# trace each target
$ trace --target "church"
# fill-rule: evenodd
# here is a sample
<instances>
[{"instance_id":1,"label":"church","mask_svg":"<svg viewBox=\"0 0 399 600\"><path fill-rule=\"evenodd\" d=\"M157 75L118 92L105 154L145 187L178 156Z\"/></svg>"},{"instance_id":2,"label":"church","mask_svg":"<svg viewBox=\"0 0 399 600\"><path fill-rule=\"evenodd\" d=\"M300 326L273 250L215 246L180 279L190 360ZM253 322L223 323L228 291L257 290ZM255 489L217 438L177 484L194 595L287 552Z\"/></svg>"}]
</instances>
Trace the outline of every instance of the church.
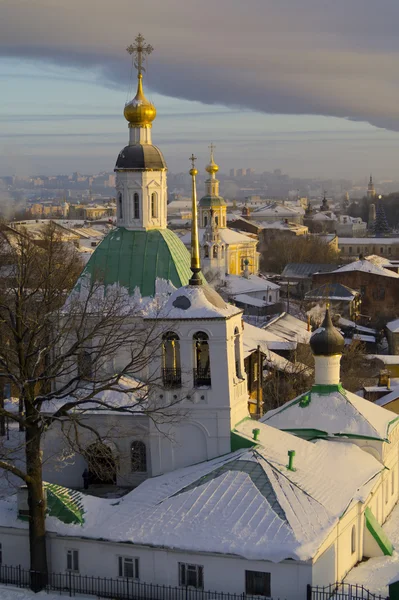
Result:
<instances>
[{"instance_id":1,"label":"church","mask_svg":"<svg viewBox=\"0 0 399 600\"><path fill-rule=\"evenodd\" d=\"M345 390L340 383L340 363L345 340L332 322L327 308L323 325L312 334L309 342L315 358L315 384L308 392L254 421L248 411L248 394L244 364L242 311L224 300L203 278L197 209L195 156L191 156L192 222L189 253L182 241L166 227L166 163L160 150L151 143L151 126L156 108L145 98L142 82L141 55L139 51L137 95L124 109L129 125L129 143L116 158L118 225L97 247L85 269L83 277L100 277L107 288L119 287L142 301L138 318L143 328L157 327L162 344L152 358L151 368L160 374L160 382L150 393L150 401L171 406L174 398L182 408L181 418L156 424L145 414L123 412L124 402L131 405L135 398L114 397L121 410L116 413L86 409L85 418L90 428L99 431L114 468L106 484L130 489L121 497L97 497L82 488L82 472L91 466L88 452L66 457L60 469L54 459L65 451L57 424L49 428L43 449L47 497L47 540L50 571L72 576L107 577L115 579L120 598L140 583L170 585L169 598L202 590L298 600L307 599L307 586L326 585L340 581L363 558L393 554L392 544L381 527L398 501L399 487L399 416ZM3 565L29 567L29 544L23 488L18 494L0 501L0 546ZM201 225L215 230L224 227L222 202L212 210L200 203ZM81 444L92 445L89 427ZM120 357L116 356L112 368L118 368ZM211 183L216 171L211 167Z\"/></svg>"}]
</instances>

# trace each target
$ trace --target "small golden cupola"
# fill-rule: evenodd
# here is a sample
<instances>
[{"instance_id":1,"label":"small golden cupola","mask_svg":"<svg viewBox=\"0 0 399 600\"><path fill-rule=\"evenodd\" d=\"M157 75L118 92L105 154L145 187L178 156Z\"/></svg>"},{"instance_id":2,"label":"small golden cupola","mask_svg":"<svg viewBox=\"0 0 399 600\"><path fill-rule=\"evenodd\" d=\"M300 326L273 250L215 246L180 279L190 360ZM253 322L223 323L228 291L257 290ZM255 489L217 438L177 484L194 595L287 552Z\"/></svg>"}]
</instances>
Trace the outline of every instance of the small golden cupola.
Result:
<instances>
[{"instance_id":1,"label":"small golden cupola","mask_svg":"<svg viewBox=\"0 0 399 600\"><path fill-rule=\"evenodd\" d=\"M129 123L129 127L136 128L151 128L156 115L156 108L144 95L142 79L145 70L143 66L143 57L150 54L154 50L150 44L145 44L145 39L140 33L135 40L135 45L132 45L127 48L128 53L135 55L135 60L134 65L137 69L138 73L137 77L138 79L137 91L135 97L125 105L124 112L124 117Z\"/></svg>"}]
</instances>

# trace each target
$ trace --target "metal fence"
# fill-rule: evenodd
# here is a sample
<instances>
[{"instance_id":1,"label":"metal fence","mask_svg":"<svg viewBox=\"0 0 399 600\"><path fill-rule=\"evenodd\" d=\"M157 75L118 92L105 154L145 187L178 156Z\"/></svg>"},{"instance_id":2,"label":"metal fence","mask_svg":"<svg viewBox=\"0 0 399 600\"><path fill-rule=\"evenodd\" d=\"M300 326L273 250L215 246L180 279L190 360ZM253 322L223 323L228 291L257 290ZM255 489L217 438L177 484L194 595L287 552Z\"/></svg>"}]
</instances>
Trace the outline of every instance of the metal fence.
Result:
<instances>
[{"instance_id":1,"label":"metal fence","mask_svg":"<svg viewBox=\"0 0 399 600\"><path fill-rule=\"evenodd\" d=\"M47 578L47 582L42 581L43 574L17 567L0 565L0 584L11 585L21 588L44 589L48 592L58 592L72 597L77 594L90 595L100 598L109 598L113 600L259 600L259 596L208 591L189 587L175 587L162 585L142 583L130 578L113 578L86 576L71 572L61 573L50 573Z\"/></svg>"},{"instance_id":2,"label":"metal fence","mask_svg":"<svg viewBox=\"0 0 399 600\"><path fill-rule=\"evenodd\" d=\"M325 586L313 586L308 585L307 590L307 600L389 600L389 597L373 593L362 585L346 583L347 582L340 583L336 583Z\"/></svg>"}]
</instances>

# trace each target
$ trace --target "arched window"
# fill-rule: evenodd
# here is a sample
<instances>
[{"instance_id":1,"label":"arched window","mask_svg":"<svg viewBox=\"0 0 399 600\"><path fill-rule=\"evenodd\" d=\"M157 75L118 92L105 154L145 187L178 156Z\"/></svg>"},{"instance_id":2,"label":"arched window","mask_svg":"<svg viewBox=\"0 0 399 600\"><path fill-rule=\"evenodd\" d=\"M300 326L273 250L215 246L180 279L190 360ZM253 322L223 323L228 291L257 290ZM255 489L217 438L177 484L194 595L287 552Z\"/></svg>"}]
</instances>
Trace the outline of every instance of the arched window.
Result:
<instances>
[{"instance_id":1,"label":"arched window","mask_svg":"<svg viewBox=\"0 0 399 600\"><path fill-rule=\"evenodd\" d=\"M139 195L138 193L134 193L134 219L139 219L140 217L140 204Z\"/></svg>"},{"instance_id":2,"label":"arched window","mask_svg":"<svg viewBox=\"0 0 399 600\"><path fill-rule=\"evenodd\" d=\"M157 195L155 192L151 194L151 218L157 218L158 214L157 213Z\"/></svg>"},{"instance_id":3,"label":"arched window","mask_svg":"<svg viewBox=\"0 0 399 600\"><path fill-rule=\"evenodd\" d=\"M234 331L234 339L235 361L235 369L236 375L238 378L242 378L241 365L240 341L240 335L238 327L236 327Z\"/></svg>"},{"instance_id":4,"label":"arched window","mask_svg":"<svg viewBox=\"0 0 399 600\"><path fill-rule=\"evenodd\" d=\"M134 441L131 445L131 472L146 472L147 470L146 448L145 444L141 441Z\"/></svg>"},{"instance_id":5,"label":"arched window","mask_svg":"<svg viewBox=\"0 0 399 600\"><path fill-rule=\"evenodd\" d=\"M215 246L213 246L213 258L217 258L218 256L218 248L215 244Z\"/></svg>"},{"instance_id":6,"label":"arched window","mask_svg":"<svg viewBox=\"0 0 399 600\"><path fill-rule=\"evenodd\" d=\"M119 214L119 218L122 219L123 217L123 212L122 197L122 193L119 192L118 195L118 200Z\"/></svg>"},{"instance_id":7,"label":"arched window","mask_svg":"<svg viewBox=\"0 0 399 600\"><path fill-rule=\"evenodd\" d=\"M352 526L351 535L351 552L353 555L356 551L356 529L355 525Z\"/></svg>"},{"instance_id":8,"label":"arched window","mask_svg":"<svg viewBox=\"0 0 399 600\"><path fill-rule=\"evenodd\" d=\"M271 304L272 300L272 296L270 293L269 297L269 301Z\"/></svg>"},{"instance_id":9,"label":"arched window","mask_svg":"<svg viewBox=\"0 0 399 600\"><path fill-rule=\"evenodd\" d=\"M163 383L165 387L181 387L181 374L180 351L180 343L179 336L173 332L168 332L163 335L162 351L163 355Z\"/></svg>"},{"instance_id":10,"label":"arched window","mask_svg":"<svg viewBox=\"0 0 399 600\"><path fill-rule=\"evenodd\" d=\"M215 225L218 226L219 222L219 217L217 216L215 216Z\"/></svg>"},{"instance_id":11,"label":"arched window","mask_svg":"<svg viewBox=\"0 0 399 600\"><path fill-rule=\"evenodd\" d=\"M224 215L223 220L223 225L225 228L226 224L226 218Z\"/></svg>"},{"instance_id":12,"label":"arched window","mask_svg":"<svg viewBox=\"0 0 399 600\"><path fill-rule=\"evenodd\" d=\"M221 257L224 258L224 250L225 250L224 246L221 246Z\"/></svg>"},{"instance_id":13,"label":"arched window","mask_svg":"<svg viewBox=\"0 0 399 600\"><path fill-rule=\"evenodd\" d=\"M208 245L205 245L204 248L204 258L209 258L209 249Z\"/></svg>"},{"instance_id":14,"label":"arched window","mask_svg":"<svg viewBox=\"0 0 399 600\"><path fill-rule=\"evenodd\" d=\"M204 227L207 227L208 219L207 215L204 215L203 224L204 222Z\"/></svg>"},{"instance_id":15,"label":"arched window","mask_svg":"<svg viewBox=\"0 0 399 600\"><path fill-rule=\"evenodd\" d=\"M198 332L193 335L194 347L194 383L195 387L206 386L211 386L211 381L210 356L209 351L209 338L207 334L203 332Z\"/></svg>"}]
</instances>

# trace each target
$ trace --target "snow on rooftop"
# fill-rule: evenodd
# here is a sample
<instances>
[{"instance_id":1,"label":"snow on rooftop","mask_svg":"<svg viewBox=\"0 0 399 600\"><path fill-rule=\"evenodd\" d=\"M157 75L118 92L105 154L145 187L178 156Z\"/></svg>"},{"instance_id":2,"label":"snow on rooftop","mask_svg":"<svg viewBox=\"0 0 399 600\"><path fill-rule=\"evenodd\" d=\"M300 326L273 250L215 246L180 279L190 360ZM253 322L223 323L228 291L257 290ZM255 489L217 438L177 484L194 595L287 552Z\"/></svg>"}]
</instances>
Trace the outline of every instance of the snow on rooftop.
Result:
<instances>
[{"instance_id":1,"label":"snow on rooftop","mask_svg":"<svg viewBox=\"0 0 399 600\"><path fill-rule=\"evenodd\" d=\"M377 400L375 402L376 405L383 407L399 398L399 387L396 387L396 388ZM377 389L381 390L381 386Z\"/></svg>"},{"instance_id":2,"label":"snow on rooftop","mask_svg":"<svg viewBox=\"0 0 399 600\"><path fill-rule=\"evenodd\" d=\"M269 331L252 325L248 323L245 323L242 337L243 343L244 358L256 350L258 345L260 345L262 352L266 355L268 350L295 350L297 346L296 341L288 341Z\"/></svg>"},{"instance_id":3,"label":"snow on rooftop","mask_svg":"<svg viewBox=\"0 0 399 600\"><path fill-rule=\"evenodd\" d=\"M398 415L356 395L346 390L334 390L327 394L321 394L316 391L310 391L310 402L301 404L300 397L289 402L281 407L268 412L262 419L263 422L283 430L317 430L331 436L348 434L358 436L364 436L383 440L387 439L391 428Z\"/></svg>"},{"instance_id":4,"label":"snow on rooftop","mask_svg":"<svg viewBox=\"0 0 399 600\"><path fill-rule=\"evenodd\" d=\"M229 228L219 228L218 233L220 237L221 242L228 245L233 244L238 244L251 242L253 244L255 242L254 238ZM181 237L182 242L187 246L190 246L191 242L191 231ZM202 245L204 236L206 230L204 228L200 228L198 232L199 239L199 243Z\"/></svg>"},{"instance_id":5,"label":"snow on rooftop","mask_svg":"<svg viewBox=\"0 0 399 600\"><path fill-rule=\"evenodd\" d=\"M47 517L47 530L62 536L92 538L189 551L237 555L249 559L278 562L287 558L310 560L352 500L364 497L363 487L381 470L381 463L352 444L344 443L339 445L324 441L313 444L259 423L261 432L259 444L256 448L236 451L222 457L147 480L137 488L120 499L103 499L81 494L84 513L83 525L63 523L55 517ZM17 519L16 496L6 501L0 501L0 526L27 529L27 523ZM256 423L249 419L241 424L237 430L239 435L249 438ZM295 472L287 470L288 452L291 448L296 451Z\"/></svg>"},{"instance_id":6,"label":"snow on rooftop","mask_svg":"<svg viewBox=\"0 0 399 600\"><path fill-rule=\"evenodd\" d=\"M274 333L289 341L295 341L299 343L308 343L312 334L307 328L307 323L285 312L282 313L282 314L268 322L265 326L265 329Z\"/></svg>"},{"instance_id":7,"label":"snow on rooftop","mask_svg":"<svg viewBox=\"0 0 399 600\"><path fill-rule=\"evenodd\" d=\"M174 319L198 319L227 318L242 313L242 310L233 305L226 303L218 293L207 285L193 286L188 285L175 290L170 296L165 304L160 311L157 306L154 307L150 306L146 316L149 318Z\"/></svg>"},{"instance_id":8,"label":"snow on rooftop","mask_svg":"<svg viewBox=\"0 0 399 600\"><path fill-rule=\"evenodd\" d=\"M379 354L381 355L373 354L368 354L367 357L368 358L372 360L377 359L381 361L386 365L399 365L399 355L385 355Z\"/></svg>"},{"instance_id":9,"label":"snow on rooftop","mask_svg":"<svg viewBox=\"0 0 399 600\"><path fill-rule=\"evenodd\" d=\"M224 278L228 292L233 295L240 294L250 294L256 292L265 292L265 294L270 291L280 289L280 286L262 276L251 274L247 277L236 275L226 275Z\"/></svg>"},{"instance_id":10,"label":"snow on rooftop","mask_svg":"<svg viewBox=\"0 0 399 600\"><path fill-rule=\"evenodd\" d=\"M355 271L359 271L373 274L383 276L395 278L399 278L399 274L388 270L369 261L365 259L361 259L363 260L358 260L338 268L332 273L338 273Z\"/></svg>"},{"instance_id":11,"label":"snow on rooftop","mask_svg":"<svg viewBox=\"0 0 399 600\"><path fill-rule=\"evenodd\" d=\"M253 297L247 294L238 294L234 296L233 297L234 301L251 306L253 306L259 308L263 308L269 305L270 304L267 300L263 300L259 298Z\"/></svg>"}]
</instances>

